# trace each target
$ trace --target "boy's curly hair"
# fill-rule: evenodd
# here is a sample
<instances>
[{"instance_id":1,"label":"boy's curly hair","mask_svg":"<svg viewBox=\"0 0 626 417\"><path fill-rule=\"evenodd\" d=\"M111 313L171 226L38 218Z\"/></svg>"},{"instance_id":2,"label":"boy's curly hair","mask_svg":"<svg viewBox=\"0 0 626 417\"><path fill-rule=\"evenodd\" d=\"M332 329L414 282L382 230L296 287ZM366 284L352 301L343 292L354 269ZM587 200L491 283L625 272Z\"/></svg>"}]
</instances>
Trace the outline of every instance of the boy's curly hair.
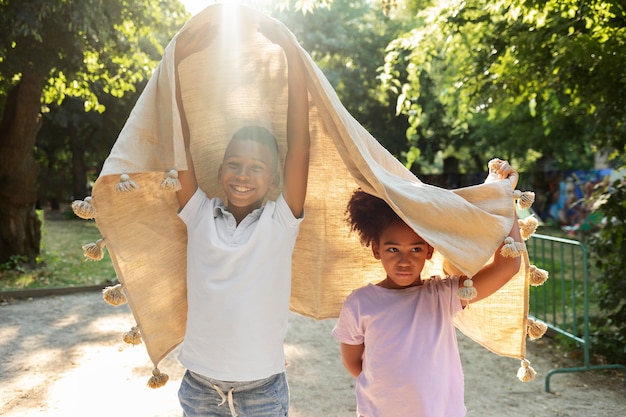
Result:
<instances>
[{"instance_id":1,"label":"boy's curly hair","mask_svg":"<svg viewBox=\"0 0 626 417\"><path fill-rule=\"evenodd\" d=\"M348 203L345 214L347 223L351 226L351 231L356 231L359 235L361 243L365 246L369 246L372 241L378 240L383 230L387 228L390 224L401 219L389 205L383 200L370 194L366 193L360 189L356 189L353 193Z\"/></svg>"}]
</instances>

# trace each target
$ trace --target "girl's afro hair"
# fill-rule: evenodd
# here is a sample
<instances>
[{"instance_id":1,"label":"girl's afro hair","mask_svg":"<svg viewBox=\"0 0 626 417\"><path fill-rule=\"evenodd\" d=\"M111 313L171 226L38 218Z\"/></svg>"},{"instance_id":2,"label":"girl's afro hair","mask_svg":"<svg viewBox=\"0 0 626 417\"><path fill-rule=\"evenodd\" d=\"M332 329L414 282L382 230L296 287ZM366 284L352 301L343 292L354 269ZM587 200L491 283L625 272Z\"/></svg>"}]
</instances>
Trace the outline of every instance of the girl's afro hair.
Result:
<instances>
[{"instance_id":1,"label":"girl's afro hair","mask_svg":"<svg viewBox=\"0 0 626 417\"><path fill-rule=\"evenodd\" d=\"M366 193L360 189L356 189L353 193L348 203L345 214L347 223L351 226L351 231L356 231L360 238L361 243L365 246L369 246L372 241L378 240L383 230L387 228L393 222L402 220L388 204L383 200L370 194Z\"/></svg>"}]
</instances>

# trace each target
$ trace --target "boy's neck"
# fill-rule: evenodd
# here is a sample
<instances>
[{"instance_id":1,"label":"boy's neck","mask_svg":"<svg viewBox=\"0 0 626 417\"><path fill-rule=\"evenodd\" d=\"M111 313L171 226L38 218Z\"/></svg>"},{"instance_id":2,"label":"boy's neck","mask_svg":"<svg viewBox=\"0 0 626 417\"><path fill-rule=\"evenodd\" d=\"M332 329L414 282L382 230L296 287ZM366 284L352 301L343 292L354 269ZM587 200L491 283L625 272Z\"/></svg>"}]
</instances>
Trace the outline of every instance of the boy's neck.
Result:
<instances>
[{"instance_id":1,"label":"boy's neck","mask_svg":"<svg viewBox=\"0 0 626 417\"><path fill-rule=\"evenodd\" d=\"M234 217L238 226L244 218L255 210L261 207L262 204L251 206L243 207L239 207L228 204L227 209Z\"/></svg>"}]
</instances>

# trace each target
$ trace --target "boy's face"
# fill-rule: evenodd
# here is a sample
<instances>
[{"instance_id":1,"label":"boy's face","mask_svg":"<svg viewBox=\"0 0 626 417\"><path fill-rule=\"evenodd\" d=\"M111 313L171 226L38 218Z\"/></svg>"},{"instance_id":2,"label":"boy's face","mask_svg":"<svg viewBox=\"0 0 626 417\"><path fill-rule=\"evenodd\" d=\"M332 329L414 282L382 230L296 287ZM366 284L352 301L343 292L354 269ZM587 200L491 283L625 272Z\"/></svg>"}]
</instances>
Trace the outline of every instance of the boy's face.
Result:
<instances>
[{"instance_id":1,"label":"boy's face","mask_svg":"<svg viewBox=\"0 0 626 417\"><path fill-rule=\"evenodd\" d=\"M431 259L433 252L433 248L429 245L405 223L401 221L395 221L383 231L378 241L372 241L372 250L375 258L380 260L387 274L387 288L404 288L419 285L421 281L420 275L427 259Z\"/></svg>"},{"instance_id":2,"label":"boy's face","mask_svg":"<svg viewBox=\"0 0 626 417\"><path fill-rule=\"evenodd\" d=\"M248 208L252 210L261 206L264 199L271 187L277 185L277 155L265 145L252 140L238 140L230 142L225 152L224 158L219 171L219 180L226 195L229 207Z\"/></svg>"}]
</instances>

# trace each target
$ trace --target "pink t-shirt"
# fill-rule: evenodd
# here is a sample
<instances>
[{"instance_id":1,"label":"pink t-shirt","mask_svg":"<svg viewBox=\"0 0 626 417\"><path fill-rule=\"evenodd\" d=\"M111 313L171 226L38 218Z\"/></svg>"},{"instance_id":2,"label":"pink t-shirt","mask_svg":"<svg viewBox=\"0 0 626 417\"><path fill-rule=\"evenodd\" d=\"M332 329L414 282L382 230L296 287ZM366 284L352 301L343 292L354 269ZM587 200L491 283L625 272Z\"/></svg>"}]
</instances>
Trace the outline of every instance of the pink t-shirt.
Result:
<instances>
[{"instance_id":1,"label":"pink t-shirt","mask_svg":"<svg viewBox=\"0 0 626 417\"><path fill-rule=\"evenodd\" d=\"M333 336L342 343L353 345L364 344L363 369L357 379L356 390L357 407L360 415L368 417L406 416L415 417L462 417L466 415L464 400L464 381L453 318L463 308L456 294L459 277L440 278L432 277L424 281L423 285L404 289L387 289L371 284L353 291L346 299L336 325L332 332Z\"/></svg>"}]
</instances>

